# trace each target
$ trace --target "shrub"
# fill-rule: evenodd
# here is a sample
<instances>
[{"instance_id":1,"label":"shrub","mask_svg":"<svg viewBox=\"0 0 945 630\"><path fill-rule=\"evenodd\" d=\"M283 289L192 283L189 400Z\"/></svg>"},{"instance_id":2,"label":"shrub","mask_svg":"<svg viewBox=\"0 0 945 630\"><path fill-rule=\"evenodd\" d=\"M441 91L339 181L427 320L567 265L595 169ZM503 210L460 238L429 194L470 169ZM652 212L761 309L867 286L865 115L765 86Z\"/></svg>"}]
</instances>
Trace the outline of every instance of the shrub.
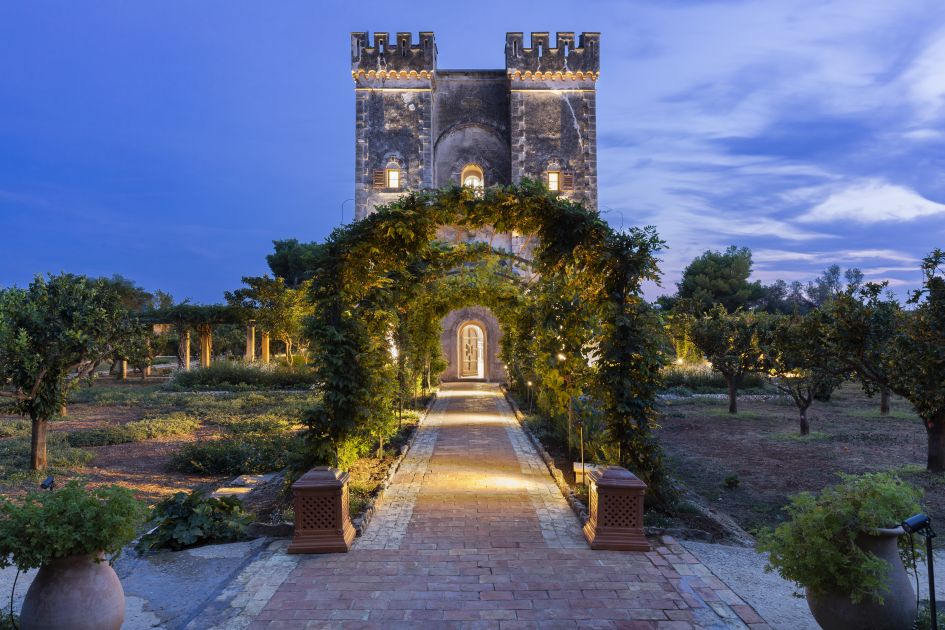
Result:
<instances>
[{"instance_id":1,"label":"shrub","mask_svg":"<svg viewBox=\"0 0 945 630\"><path fill-rule=\"evenodd\" d=\"M887 564L872 553L862 551L854 542L858 534L874 532L878 529L896 527L905 517L920 511L921 491L888 473L872 473L859 476L841 474L841 483L825 489L817 496L807 493L796 494L785 509L792 519L773 530L765 530L759 533L757 550L770 553L767 570L776 570L784 578L820 594L835 593L848 594L854 603L869 597L880 603L884 602L881 590L886 578ZM900 555L906 567L913 566L907 540L902 536L899 540Z\"/></svg>"},{"instance_id":2,"label":"shrub","mask_svg":"<svg viewBox=\"0 0 945 630\"><path fill-rule=\"evenodd\" d=\"M300 437L294 434L247 434L239 437L226 438L189 444L175 454L171 460L170 467L179 472L199 474L236 475L268 472L285 468L291 460L293 451L299 450L302 446Z\"/></svg>"},{"instance_id":3,"label":"shrub","mask_svg":"<svg viewBox=\"0 0 945 630\"><path fill-rule=\"evenodd\" d=\"M180 412L166 416L135 421L122 425L91 429L84 429L71 432L68 436L68 441L71 446L78 447L99 446L138 442L162 437L191 434L200 426L200 422L192 416Z\"/></svg>"},{"instance_id":4,"label":"shrub","mask_svg":"<svg viewBox=\"0 0 945 630\"><path fill-rule=\"evenodd\" d=\"M0 480L8 481L11 476L24 475L30 478L36 478L48 473L29 470L30 458L30 441L29 437L0 440ZM63 470L67 470L86 465L94 455L89 451L72 447L67 440L67 436L61 432L52 432L47 435L48 472L55 472Z\"/></svg>"},{"instance_id":5,"label":"shrub","mask_svg":"<svg viewBox=\"0 0 945 630\"><path fill-rule=\"evenodd\" d=\"M170 389L191 390L247 389L253 388L264 389L302 389L311 388L315 383L314 371L309 366L267 366L234 362L216 362L205 368L189 371L178 371L169 385Z\"/></svg>"},{"instance_id":6,"label":"shrub","mask_svg":"<svg viewBox=\"0 0 945 630\"><path fill-rule=\"evenodd\" d=\"M24 420L14 420L10 421L0 421L0 438L20 437L29 435L31 430L30 423Z\"/></svg>"},{"instance_id":7,"label":"shrub","mask_svg":"<svg viewBox=\"0 0 945 630\"><path fill-rule=\"evenodd\" d=\"M90 555L102 552L114 556L135 537L137 527L145 513L143 505L135 498L129 489L114 485L87 489L74 479L59 490L30 492L20 503L0 499L0 568L15 565L22 570L40 567L55 559L78 555Z\"/></svg>"},{"instance_id":8,"label":"shrub","mask_svg":"<svg viewBox=\"0 0 945 630\"><path fill-rule=\"evenodd\" d=\"M244 511L239 500L233 497L209 498L201 491L197 490L190 493L179 492L157 505L154 510L152 516L157 522L157 528L141 538L137 546L138 552L143 552L160 549L178 550L212 542L231 542L243 538L246 528L252 520L252 515Z\"/></svg>"},{"instance_id":9,"label":"shrub","mask_svg":"<svg viewBox=\"0 0 945 630\"><path fill-rule=\"evenodd\" d=\"M727 383L724 376L707 364L672 364L663 368L664 390L668 388L683 388L698 393L722 393L727 392ZM747 389L762 389L768 383L763 375L755 373L744 374L739 389L743 391Z\"/></svg>"}]
</instances>

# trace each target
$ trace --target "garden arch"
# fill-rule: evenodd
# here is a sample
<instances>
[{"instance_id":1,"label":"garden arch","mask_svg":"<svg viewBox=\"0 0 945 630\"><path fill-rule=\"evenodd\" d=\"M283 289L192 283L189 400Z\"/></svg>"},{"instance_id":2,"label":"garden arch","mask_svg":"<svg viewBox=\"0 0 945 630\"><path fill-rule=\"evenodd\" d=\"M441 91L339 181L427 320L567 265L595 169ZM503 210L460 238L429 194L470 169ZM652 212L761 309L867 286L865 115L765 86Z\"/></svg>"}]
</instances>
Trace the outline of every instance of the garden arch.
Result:
<instances>
[{"instance_id":1,"label":"garden arch","mask_svg":"<svg viewBox=\"0 0 945 630\"><path fill-rule=\"evenodd\" d=\"M581 301L596 314L599 332L594 344L596 363L588 388L598 400L612 440L619 448L619 463L642 477L656 493L664 486L660 452L650 430L657 414L654 406L663 356L655 329L659 320L642 298L641 284L658 278L656 254L663 244L651 227L616 233L595 213L570 200L558 198L536 182L526 181L519 185L475 191L454 186L443 190L411 192L356 223L335 230L315 257L311 297L315 310L309 329L319 385L323 395L322 405L309 416L312 437L335 442L384 415L390 398L385 396L409 355L406 351L410 326L425 327L442 307L430 287L435 282L449 282L463 266L491 255L502 260L492 268L492 276L509 275L516 265L530 265L540 283L553 278L571 278ZM435 239L441 225L473 230L484 228L537 238L532 261L517 259L512 254L473 244L450 245ZM456 292L465 295L461 301L489 306L489 292L457 283ZM523 385L514 352L506 353L512 387ZM515 329L516 310L496 313ZM391 353L392 344L402 351Z\"/></svg>"}]
</instances>

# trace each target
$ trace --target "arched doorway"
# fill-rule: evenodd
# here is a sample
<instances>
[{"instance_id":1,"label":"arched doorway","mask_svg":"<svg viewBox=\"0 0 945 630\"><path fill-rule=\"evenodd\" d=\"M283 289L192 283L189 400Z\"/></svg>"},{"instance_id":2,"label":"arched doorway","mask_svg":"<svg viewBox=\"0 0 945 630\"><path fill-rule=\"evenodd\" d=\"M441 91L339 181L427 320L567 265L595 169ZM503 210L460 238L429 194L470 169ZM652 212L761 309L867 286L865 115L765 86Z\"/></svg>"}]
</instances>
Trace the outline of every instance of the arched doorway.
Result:
<instances>
[{"instance_id":1,"label":"arched doorway","mask_svg":"<svg viewBox=\"0 0 945 630\"><path fill-rule=\"evenodd\" d=\"M477 323L467 323L460 327L457 351L459 359L459 378L464 379L485 379L486 352L485 332Z\"/></svg>"}]
</instances>

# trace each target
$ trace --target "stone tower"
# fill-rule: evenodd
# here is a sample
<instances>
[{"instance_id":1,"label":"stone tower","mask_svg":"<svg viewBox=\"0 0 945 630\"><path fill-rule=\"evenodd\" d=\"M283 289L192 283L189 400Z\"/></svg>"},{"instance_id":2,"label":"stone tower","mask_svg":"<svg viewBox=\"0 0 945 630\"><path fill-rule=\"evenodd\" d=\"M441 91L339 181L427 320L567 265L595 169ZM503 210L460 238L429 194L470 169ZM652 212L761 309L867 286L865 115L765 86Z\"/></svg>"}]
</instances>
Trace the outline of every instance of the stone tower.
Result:
<instances>
[{"instance_id":1,"label":"stone tower","mask_svg":"<svg viewBox=\"0 0 945 630\"><path fill-rule=\"evenodd\" d=\"M392 44L387 33L351 33L351 60L356 96L355 219L362 219L378 206L394 201L407 190L444 187L450 185L487 186L517 183L526 178L543 181L548 188L597 209L596 118L596 83L599 73L599 33L582 33L576 43L574 32L558 32L552 48L549 32L531 33L530 46L525 48L524 33L506 33L504 70L438 70L434 34L422 31L416 44L411 33L399 32ZM444 379L475 377L493 381L505 378L498 352L501 330L488 309L477 307L455 311L444 319L443 348L451 364ZM519 237L482 232L462 235L447 227L440 234L447 240L479 239L518 252L529 245Z\"/></svg>"}]
</instances>

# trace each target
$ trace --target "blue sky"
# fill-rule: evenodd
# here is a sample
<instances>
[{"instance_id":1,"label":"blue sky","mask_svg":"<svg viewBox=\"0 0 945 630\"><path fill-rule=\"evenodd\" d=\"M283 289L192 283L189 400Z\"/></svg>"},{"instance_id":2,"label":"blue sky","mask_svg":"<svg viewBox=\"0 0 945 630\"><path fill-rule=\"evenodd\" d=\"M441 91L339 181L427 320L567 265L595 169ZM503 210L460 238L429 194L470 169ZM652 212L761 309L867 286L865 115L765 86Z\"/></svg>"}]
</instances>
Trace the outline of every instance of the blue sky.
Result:
<instances>
[{"instance_id":1,"label":"blue sky","mask_svg":"<svg viewBox=\"0 0 945 630\"><path fill-rule=\"evenodd\" d=\"M663 257L664 289L649 289L652 296L672 290L682 268L700 252L733 244L753 248L757 279L808 280L832 263L863 268L868 279L889 280L901 293L918 283L917 261L934 247L945 247L945 15L940 0L854 1L624 1L534 2L252 2L234 1L69 2L63 1L0 4L0 285L26 284L36 272L121 273L146 287L201 302L218 301L246 275L264 274L272 239L320 240L353 211L354 95L349 63L349 31L434 30L442 68L502 68L505 31L602 31L602 72L598 87L600 210L615 227L653 224L669 244Z\"/></svg>"}]
</instances>

